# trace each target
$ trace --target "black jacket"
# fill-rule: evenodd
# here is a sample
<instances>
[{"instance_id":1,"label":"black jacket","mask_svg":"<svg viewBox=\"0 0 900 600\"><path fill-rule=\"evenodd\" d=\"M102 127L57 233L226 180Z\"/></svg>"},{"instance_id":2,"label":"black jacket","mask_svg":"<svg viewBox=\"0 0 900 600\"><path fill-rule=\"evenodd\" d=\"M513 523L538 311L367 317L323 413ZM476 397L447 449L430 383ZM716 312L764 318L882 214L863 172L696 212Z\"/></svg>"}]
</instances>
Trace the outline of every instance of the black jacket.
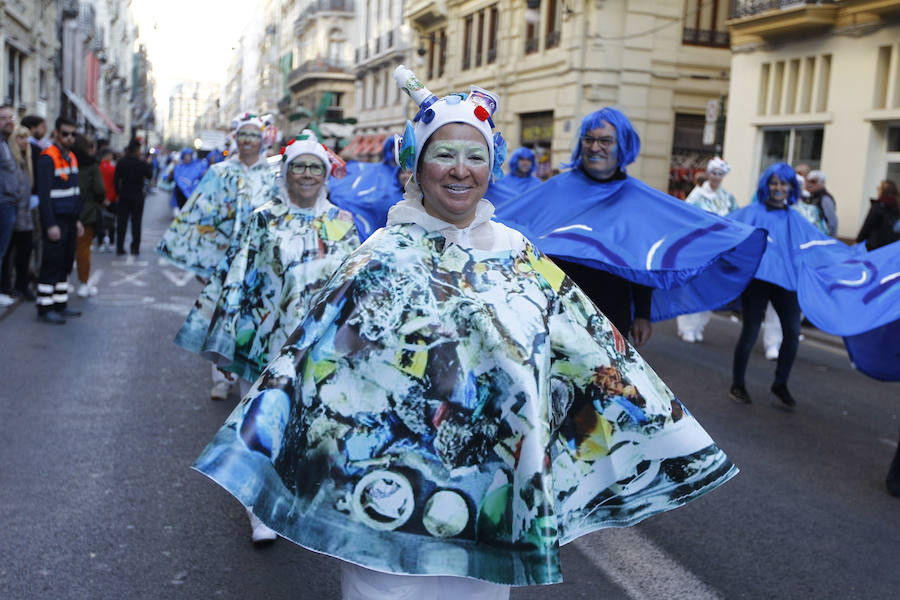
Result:
<instances>
[{"instance_id":1,"label":"black jacket","mask_svg":"<svg viewBox=\"0 0 900 600\"><path fill-rule=\"evenodd\" d=\"M131 200L138 200L143 199L144 191L144 181L151 178L153 173L152 166L139 158L132 156L125 156L117 162L114 175L114 183L120 199Z\"/></svg>"},{"instance_id":2,"label":"black jacket","mask_svg":"<svg viewBox=\"0 0 900 600\"><path fill-rule=\"evenodd\" d=\"M868 250L872 250L900 240L900 234L893 229L900 219L900 213L896 204L890 207L874 199L870 199L871 205L865 220L857 236L857 242L865 241Z\"/></svg>"}]
</instances>

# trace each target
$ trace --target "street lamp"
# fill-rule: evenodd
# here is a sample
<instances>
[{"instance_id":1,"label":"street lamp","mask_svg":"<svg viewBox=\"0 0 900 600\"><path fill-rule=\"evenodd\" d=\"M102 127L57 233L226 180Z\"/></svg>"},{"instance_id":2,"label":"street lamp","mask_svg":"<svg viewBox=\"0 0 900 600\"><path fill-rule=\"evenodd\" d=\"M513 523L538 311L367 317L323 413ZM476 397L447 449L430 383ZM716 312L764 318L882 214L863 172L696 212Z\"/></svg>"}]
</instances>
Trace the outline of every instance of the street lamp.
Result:
<instances>
[{"instance_id":1,"label":"street lamp","mask_svg":"<svg viewBox=\"0 0 900 600\"><path fill-rule=\"evenodd\" d=\"M533 24L538 22L540 17L539 13L541 0L526 0L526 5L525 18L527 23Z\"/></svg>"}]
</instances>

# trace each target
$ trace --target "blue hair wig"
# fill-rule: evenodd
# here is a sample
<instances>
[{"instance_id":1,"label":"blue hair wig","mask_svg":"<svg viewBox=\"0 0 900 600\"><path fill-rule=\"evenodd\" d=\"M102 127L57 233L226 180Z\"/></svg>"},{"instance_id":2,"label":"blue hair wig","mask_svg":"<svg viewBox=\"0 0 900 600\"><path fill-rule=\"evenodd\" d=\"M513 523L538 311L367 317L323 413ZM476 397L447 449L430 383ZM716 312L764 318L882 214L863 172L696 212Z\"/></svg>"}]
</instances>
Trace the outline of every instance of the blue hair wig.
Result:
<instances>
[{"instance_id":1,"label":"blue hair wig","mask_svg":"<svg viewBox=\"0 0 900 600\"><path fill-rule=\"evenodd\" d=\"M394 154L394 140L397 136L394 134L388 134L384 140L382 150L382 161L386 164L393 166L397 165Z\"/></svg>"},{"instance_id":2,"label":"blue hair wig","mask_svg":"<svg viewBox=\"0 0 900 600\"><path fill-rule=\"evenodd\" d=\"M529 175L533 175L537 167L537 163L534 152L530 149L526 147L520 147L511 154L507 163L510 174L516 174L518 160L523 159L530 160L532 164Z\"/></svg>"},{"instance_id":3,"label":"blue hair wig","mask_svg":"<svg viewBox=\"0 0 900 600\"><path fill-rule=\"evenodd\" d=\"M794 204L800 196L800 190L795 171L791 166L783 162L779 162L768 167L761 176L758 182L756 193L757 200L764 203L769 196L768 182L773 175L777 176L781 180L790 183L790 191L788 199L788 204Z\"/></svg>"},{"instance_id":4,"label":"blue hair wig","mask_svg":"<svg viewBox=\"0 0 900 600\"><path fill-rule=\"evenodd\" d=\"M624 172L627 165L631 164L636 159L640 149L640 138L628 119L622 112L610 107L605 107L586 116L582 121L578 134L576 144L571 156L571 162L562 165L567 168L577 167L581 163L582 153L582 145L580 140L586 135L588 131L602 127L604 121L608 123L615 128L617 136L617 148L618 168Z\"/></svg>"},{"instance_id":5,"label":"blue hair wig","mask_svg":"<svg viewBox=\"0 0 900 600\"><path fill-rule=\"evenodd\" d=\"M182 149L180 153L179 158L183 160L183 158L187 155L191 155L192 157L194 153L193 149L187 147Z\"/></svg>"}]
</instances>

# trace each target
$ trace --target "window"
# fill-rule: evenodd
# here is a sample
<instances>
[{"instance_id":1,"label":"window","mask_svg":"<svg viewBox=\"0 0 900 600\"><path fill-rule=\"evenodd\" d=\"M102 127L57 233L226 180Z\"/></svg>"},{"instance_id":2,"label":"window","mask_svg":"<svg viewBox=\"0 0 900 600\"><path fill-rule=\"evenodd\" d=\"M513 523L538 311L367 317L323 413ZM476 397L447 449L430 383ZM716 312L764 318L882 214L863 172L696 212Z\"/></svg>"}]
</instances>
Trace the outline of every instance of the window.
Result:
<instances>
[{"instance_id":1,"label":"window","mask_svg":"<svg viewBox=\"0 0 900 600\"><path fill-rule=\"evenodd\" d=\"M490 64L495 62L497 54L497 42L499 22L499 15L497 7L495 6L490 8L490 23L488 36L487 53L487 63Z\"/></svg>"},{"instance_id":2,"label":"window","mask_svg":"<svg viewBox=\"0 0 900 600\"><path fill-rule=\"evenodd\" d=\"M537 36L538 27L536 23L529 23L526 24L525 47L525 54L529 54L537 52L539 48L539 40Z\"/></svg>"},{"instance_id":3,"label":"window","mask_svg":"<svg viewBox=\"0 0 900 600\"><path fill-rule=\"evenodd\" d=\"M473 21L473 15L466 16L464 22L463 48L462 57L462 70L466 70L470 68L470 56Z\"/></svg>"},{"instance_id":4,"label":"window","mask_svg":"<svg viewBox=\"0 0 900 600\"><path fill-rule=\"evenodd\" d=\"M685 0L684 25L682 43L686 45L691 45L724 48L730 47L730 39L725 22L728 17L728 4L731 0Z\"/></svg>"},{"instance_id":5,"label":"window","mask_svg":"<svg viewBox=\"0 0 900 600\"><path fill-rule=\"evenodd\" d=\"M435 62L435 38L433 32L429 37L428 62L428 79L430 80L434 78Z\"/></svg>"},{"instance_id":6,"label":"window","mask_svg":"<svg viewBox=\"0 0 900 600\"><path fill-rule=\"evenodd\" d=\"M446 29L442 28L439 35L439 53L438 78L443 76L446 64L446 48L447 44Z\"/></svg>"},{"instance_id":7,"label":"window","mask_svg":"<svg viewBox=\"0 0 900 600\"><path fill-rule=\"evenodd\" d=\"M7 46L7 87L5 95L5 102L15 106L22 104L22 88L23 54L11 46Z\"/></svg>"},{"instance_id":8,"label":"window","mask_svg":"<svg viewBox=\"0 0 900 600\"><path fill-rule=\"evenodd\" d=\"M548 5L546 31L545 49L553 48L558 46L560 41L560 14L561 2L558 0L548 0Z\"/></svg>"},{"instance_id":9,"label":"window","mask_svg":"<svg viewBox=\"0 0 900 600\"><path fill-rule=\"evenodd\" d=\"M763 63L760 68L759 91L757 102L757 115L796 114L800 113L821 112L828 110L828 99L831 69L831 54L776 61L772 63Z\"/></svg>"},{"instance_id":10,"label":"window","mask_svg":"<svg viewBox=\"0 0 900 600\"><path fill-rule=\"evenodd\" d=\"M478 13L478 21L476 43L475 66L481 66L482 62L485 21L485 11L481 9Z\"/></svg>"},{"instance_id":11,"label":"window","mask_svg":"<svg viewBox=\"0 0 900 600\"><path fill-rule=\"evenodd\" d=\"M818 169L821 165L821 160L824 131L823 126L803 126L805 127L767 128L763 130L763 145L760 163L759 174L776 162L786 162L791 165L802 163L810 164L811 169Z\"/></svg>"},{"instance_id":12,"label":"window","mask_svg":"<svg viewBox=\"0 0 900 600\"><path fill-rule=\"evenodd\" d=\"M344 49L346 37L342 30L335 28L329 32L328 54L328 58L333 65L343 65Z\"/></svg>"}]
</instances>

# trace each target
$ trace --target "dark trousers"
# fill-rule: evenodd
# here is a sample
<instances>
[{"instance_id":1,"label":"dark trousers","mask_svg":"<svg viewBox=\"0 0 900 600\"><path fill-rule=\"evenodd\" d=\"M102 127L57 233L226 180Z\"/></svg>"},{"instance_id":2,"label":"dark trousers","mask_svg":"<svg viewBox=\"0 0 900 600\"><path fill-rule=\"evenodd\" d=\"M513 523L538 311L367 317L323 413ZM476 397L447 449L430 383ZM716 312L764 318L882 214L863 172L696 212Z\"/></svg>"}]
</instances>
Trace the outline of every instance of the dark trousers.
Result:
<instances>
[{"instance_id":1,"label":"dark trousers","mask_svg":"<svg viewBox=\"0 0 900 600\"><path fill-rule=\"evenodd\" d=\"M37 307L39 314L45 314L52 310L61 311L67 307L68 297L68 290L67 277L72 268L75 252L77 237L76 223L77 215L55 215L56 224L60 230L60 239L55 241L50 240L45 228L42 237L42 258L38 281Z\"/></svg>"},{"instance_id":2,"label":"dark trousers","mask_svg":"<svg viewBox=\"0 0 900 600\"><path fill-rule=\"evenodd\" d=\"M746 369L753 346L757 338L767 305L770 300L781 322L783 337L778 356L774 384L786 384L798 350L801 325L801 313L796 293L766 281L753 279L741 296L743 321L742 330L735 349L733 364L733 383L744 386Z\"/></svg>"},{"instance_id":3,"label":"dark trousers","mask_svg":"<svg viewBox=\"0 0 900 600\"><path fill-rule=\"evenodd\" d=\"M117 222L116 243L117 253L124 254L124 247L125 235L129 219L131 223L131 243L130 248L131 254L137 255L139 251L141 236L141 225L144 202L144 198L132 198L120 197L117 204L117 210L116 214Z\"/></svg>"},{"instance_id":4,"label":"dark trousers","mask_svg":"<svg viewBox=\"0 0 900 600\"><path fill-rule=\"evenodd\" d=\"M0 289L4 294L14 290L25 293L28 289L29 279L29 266L33 242L33 230L14 231L2 265L2 277L0 277ZM15 275L15 281L13 286L13 271Z\"/></svg>"}]
</instances>

